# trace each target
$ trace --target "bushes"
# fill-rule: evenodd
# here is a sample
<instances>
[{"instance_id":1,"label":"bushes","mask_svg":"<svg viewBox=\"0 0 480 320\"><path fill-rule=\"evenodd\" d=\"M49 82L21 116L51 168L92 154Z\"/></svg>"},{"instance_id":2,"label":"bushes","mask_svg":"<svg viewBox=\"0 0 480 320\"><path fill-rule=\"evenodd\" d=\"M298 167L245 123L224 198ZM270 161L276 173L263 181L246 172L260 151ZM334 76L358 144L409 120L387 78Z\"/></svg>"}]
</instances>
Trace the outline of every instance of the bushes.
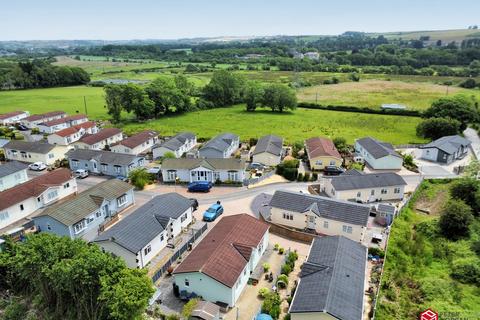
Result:
<instances>
[{"instance_id":1,"label":"bushes","mask_svg":"<svg viewBox=\"0 0 480 320\"><path fill-rule=\"evenodd\" d=\"M148 173L145 168L138 168L134 170L132 170L129 174L129 178L131 182L137 189L142 190L144 189L145 185L150 184L154 181L152 174Z\"/></svg>"},{"instance_id":2,"label":"bushes","mask_svg":"<svg viewBox=\"0 0 480 320\"><path fill-rule=\"evenodd\" d=\"M372 114L393 115L408 116L419 117L422 115L420 111L416 110L400 109L375 109L367 107L346 106L336 105L323 105L312 103L304 102L300 102L297 107L300 108L312 109L327 110L347 112L362 113Z\"/></svg>"},{"instance_id":3,"label":"bushes","mask_svg":"<svg viewBox=\"0 0 480 320\"><path fill-rule=\"evenodd\" d=\"M184 306L182 310L182 317L186 318L184 319L189 319L193 310L195 309L200 299L196 298L188 301Z\"/></svg>"},{"instance_id":4,"label":"bushes","mask_svg":"<svg viewBox=\"0 0 480 320\"><path fill-rule=\"evenodd\" d=\"M278 287L283 289L286 288L289 282L288 276L284 274L281 274L277 279L277 285Z\"/></svg>"},{"instance_id":5,"label":"bushes","mask_svg":"<svg viewBox=\"0 0 480 320\"><path fill-rule=\"evenodd\" d=\"M280 314L280 308L281 300L279 294L274 292L271 292L265 296L265 299L262 305L261 311L264 313L268 314L274 319L278 319L278 318Z\"/></svg>"},{"instance_id":6,"label":"bushes","mask_svg":"<svg viewBox=\"0 0 480 320\"><path fill-rule=\"evenodd\" d=\"M385 254L385 253L382 249L375 247L372 247L368 248L368 253L371 255L375 256L379 256L380 258L384 258Z\"/></svg>"},{"instance_id":7,"label":"bushes","mask_svg":"<svg viewBox=\"0 0 480 320\"><path fill-rule=\"evenodd\" d=\"M260 288L258 292L258 296L263 299L264 299L271 293L270 290L271 289L265 288Z\"/></svg>"},{"instance_id":8,"label":"bushes","mask_svg":"<svg viewBox=\"0 0 480 320\"><path fill-rule=\"evenodd\" d=\"M276 171L277 174L282 176L286 178L287 180L292 181L296 180L298 176L298 172L299 160L295 159L293 160L289 160L285 161L277 166Z\"/></svg>"},{"instance_id":9,"label":"bushes","mask_svg":"<svg viewBox=\"0 0 480 320\"><path fill-rule=\"evenodd\" d=\"M270 269L270 264L266 263L263 263L262 267L263 267L264 272L268 272Z\"/></svg>"},{"instance_id":10,"label":"bushes","mask_svg":"<svg viewBox=\"0 0 480 320\"><path fill-rule=\"evenodd\" d=\"M281 268L281 274L286 275L288 276L291 272L292 271L292 267L288 264L284 264Z\"/></svg>"},{"instance_id":11,"label":"bushes","mask_svg":"<svg viewBox=\"0 0 480 320\"><path fill-rule=\"evenodd\" d=\"M480 268L477 263L462 263L454 266L453 270L451 274L452 278L456 279L462 283L469 284L480 285Z\"/></svg>"},{"instance_id":12,"label":"bushes","mask_svg":"<svg viewBox=\"0 0 480 320\"><path fill-rule=\"evenodd\" d=\"M417 125L416 132L418 136L435 140L441 137L451 135L455 135L459 133L461 124L458 120L447 118L430 118L426 119Z\"/></svg>"},{"instance_id":13,"label":"bushes","mask_svg":"<svg viewBox=\"0 0 480 320\"><path fill-rule=\"evenodd\" d=\"M27 306L23 303L19 301L15 300L12 300L9 305L5 308L2 319L7 320L21 320L25 319L26 313L27 315L28 310Z\"/></svg>"},{"instance_id":14,"label":"bushes","mask_svg":"<svg viewBox=\"0 0 480 320\"><path fill-rule=\"evenodd\" d=\"M450 200L444 207L442 211L441 216L439 220L439 227L442 234L447 238L453 240L457 240L461 238L469 235L469 226L473 220L473 216L471 212L471 208L464 202L460 200Z\"/></svg>"}]
</instances>

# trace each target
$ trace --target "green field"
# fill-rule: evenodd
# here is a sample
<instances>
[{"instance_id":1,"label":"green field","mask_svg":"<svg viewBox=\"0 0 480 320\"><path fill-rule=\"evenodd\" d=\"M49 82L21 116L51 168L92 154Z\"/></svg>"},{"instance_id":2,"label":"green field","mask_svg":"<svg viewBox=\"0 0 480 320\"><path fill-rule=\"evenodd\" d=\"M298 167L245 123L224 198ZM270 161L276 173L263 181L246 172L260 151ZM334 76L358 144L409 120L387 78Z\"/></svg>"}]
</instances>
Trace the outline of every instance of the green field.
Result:
<instances>
[{"instance_id":1,"label":"green field","mask_svg":"<svg viewBox=\"0 0 480 320\"><path fill-rule=\"evenodd\" d=\"M416 196L410 203L408 208L396 219L392 227L380 293L377 305L376 319L383 320L406 319L417 319L420 312L428 308L440 312L440 319L476 319L480 313L480 288L474 285L463 284L449 276L457 263L466 262L479 263L479 258L471 249L472 242L477 239L480 232L480 223L477 217L471 229L471 238L457 241L450 241L435 233L435 221L438 217L439 211L449 197L448 190L448 181L437 181L435 182L424 181ZM431 209L430 216L417 211L418 207ZM455 312L459 314L450 317L445 316L445 312Z\"/></svg>"},{"instance_id":2,"label":"green field","mask_svg":"<svg viewBox=\"0 0 480 320\"><path fill-rule=\"evenodd\" d=\"M103 93L103 88L80 86L70 87L25 90L7 91L0 91L0 112L7 112L15 110L24 110L28 111L32 114L42 113L55 110L62 110L70 114L78 113L85 113L84 104L84 96L86 100L88 115L93 119L106 119L107 117Z\"/></svg>"},{"instance_id":3,"label":"green field","mask_svg":"<svg viewBox=\"0 0 480 320\"><path fill-rule=\"evenodd\" d=\"M252 113L244 111L244 106L234 106L236 107L214 109L189 113L184 115L172 116L137 124L126 124L123 129L128 133L149 129L157 130L163 135L172 135L181 131L189 130L197 134L199 138L209 138L221 132L232 132L240 135L242 140L246 140L251 137L259 137L266 134L276 134L285 138L287 142L301 141L312 136L345 137L351 144L357 137L370 136L396 144L401 144L425 141L415 136L415 127L421 119L412 117L390 116L328 111L321 110L299 109L291 113L273 113L267 110L258 110Z\"/></svg>"},{"instance_id":4,"label":"green field","mask_svg":"<svg viewBox=\"0 0 480 320\"><path fill-rule=\"evenodd\" d=\"M445 43L448 43L452 41L460 42L465 39L473 37L478 37L480 31L473 29L454 29L450 30L440 30L422 31L400 32L369 34L375 36L382 34L388 39L416 40L423 36L427 36L430 37L429 41L433 41L440 40Z\"/></svg>"}]
</instances>

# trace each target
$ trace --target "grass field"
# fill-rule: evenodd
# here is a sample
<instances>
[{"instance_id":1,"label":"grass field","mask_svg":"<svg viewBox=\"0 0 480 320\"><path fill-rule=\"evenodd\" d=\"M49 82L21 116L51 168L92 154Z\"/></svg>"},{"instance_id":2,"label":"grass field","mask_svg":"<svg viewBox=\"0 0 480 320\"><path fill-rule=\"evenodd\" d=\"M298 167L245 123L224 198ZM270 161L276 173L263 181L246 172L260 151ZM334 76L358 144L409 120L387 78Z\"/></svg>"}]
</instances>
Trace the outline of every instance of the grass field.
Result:
<instances>
[{"instance_id":1,"label":"grass field","mask_svg":"<svg viewBox=\"0 0 480 320\"><path fill-rule=\"evenodd\" d=\"M388 39L416 40L423 36L427 36L430 37L429 41L433 41L442 40L442 42L447 43L454 41L460 42L465 39L467 39L474 36L478 37L480 31L472 29L454 29L450 30L440 30L424 31L402 32L380 33L371 35L378 35L382 34Z\"/></svg>"},{"instance_id":2,"label":"grass field","mask_svg":"<svg viewBox=\"0 0 480 320\"><path fill-rule=\"evenodd\" d=\"M311 102L317 102L321 104L360 106L378 108L384 103L397 103L406 105L410 109L424 110L429 107L434 100L445 96L448 90L448 94L455 94L460 93L469 95L473 95L480 99L480 90L470 90L457 87L448 87L444 85L440 85L428 83L418 83L395 81L367 80L358 82L345 82L334 85L322 85L303 88L299 90L297 96L300 101Z\"/></svg>"},{"instance_id":3,"label":"grass field","mask_svg":"<svg viewBox=\"0 0 480 320\"><path fill-rule=\"evenodd\" d=\"M449 276L455 265L460 262L468 262L479 264L479 258L471 249L471 244L480 233L480 224L478 217L471 227L472 235L469 239L465 239L454 242L445 239L435 233L438 210L448 198L448 192L449 184L441 181L434 182L424 181L415 199L411 201L409 207L395 221L393 225L386 259L384 275L377 307L376 319L383 320L406 319L417 319L420 312L428 308L440 312L440 319L475 319L480 312L480 289L474 285L463 284ZM420 203L423 209L426 205L434 210L431 215L421 214L415 210ZM445 316L446 312L458 313L449 317Z\"/></svg>"},{"instance_id":4,"label":"grass field","mask_svg":"<svg viewBox=\"0 0 480 320\"><path fill-rule=\"evenodd\" d=\"M128 133L149 129L157 130L163 135L172 135L181 131L189 130L195 133L201 138L209 138L221 132L232 132L240 135L243 140L272 133L282 136L289 142L302 141L307 138L318 135L330 137L345 137L351 144L357 137L370 136L396 144L400 144L425 141L415 136L415 127L421 119L412 117L389 116L304 109L298 109L291 113L278 114L267 110L258 110L252 113L244 111L244 105L227 108L223 108L194 112L183 115L173 116L137 124L126 124L123 129Z\"/></svg>"},{"instance_id":5,"label":"grass field","mask_svg":"<svg viewBox=\"0 0 480 320\"><path fill-rule=\"evenodd\" d=\"M86 100L88 115L93 119L106 119L107 117L103 93L103 88L80 86L75 87L70 87L26 90L6 91L0 91L0 112L7 112L15 110L24 110L28 111L32 114L41 113L56 110L62 110L72 115L77 112L84 113L84 96Z\"/></svg>"}]
</instances>

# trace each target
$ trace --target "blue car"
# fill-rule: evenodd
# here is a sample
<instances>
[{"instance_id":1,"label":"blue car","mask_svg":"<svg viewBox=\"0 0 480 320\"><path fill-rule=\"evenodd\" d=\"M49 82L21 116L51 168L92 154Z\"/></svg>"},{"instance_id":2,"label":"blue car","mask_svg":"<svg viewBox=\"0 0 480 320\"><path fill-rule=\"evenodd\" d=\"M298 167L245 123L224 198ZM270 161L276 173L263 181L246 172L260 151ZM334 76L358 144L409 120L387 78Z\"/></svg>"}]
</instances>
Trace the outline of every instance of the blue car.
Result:
<instances>
[{"instance_id":1,"label":"blue car","mask_svg":"<svg viewBox=\"0 0 480 320\"><path fill-rule=\"evenodd\" d=\"M188 186L188 191L191 192L207 192L212 188L213 184L212 182L204 181L199 181L195 182L191 182Z\"/></svg>"},{"instance_id":2,"label":"blue car","mask_svg":"<svg viewBox=\"0 0 480 320\"><path fill-rule=\"evenodd\" d=\"M222 214L224 210L222 205L218 202L217 203L212 205L204 212L203 217L203 221L210 222L214 221L216 218Z\"/></svg>"}]
</instances>

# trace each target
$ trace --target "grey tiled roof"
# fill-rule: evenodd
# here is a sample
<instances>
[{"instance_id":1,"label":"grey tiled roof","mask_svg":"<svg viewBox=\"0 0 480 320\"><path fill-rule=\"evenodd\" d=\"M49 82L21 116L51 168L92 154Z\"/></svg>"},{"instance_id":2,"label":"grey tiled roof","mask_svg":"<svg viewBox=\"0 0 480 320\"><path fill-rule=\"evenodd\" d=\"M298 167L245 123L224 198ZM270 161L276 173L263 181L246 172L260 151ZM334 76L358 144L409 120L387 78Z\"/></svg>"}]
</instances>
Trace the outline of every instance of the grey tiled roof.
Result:
<instances>
[{"instance_id":1,"label":"grey tiled roof","mask_svg":"<svg viewBox=\"0 0 480 320\"><path fill-rule=\"evenodd\" d=\"M161 168L168 170L191 169L196 168L202 166L211 170L245 170L245 161L240 159L228 158L181 158L175 159L165 159L162 163Z\"/></svg>"},{"instance_id":2,"label":"grey tiled roof","mask_svg":"<svg viewBox=\"0 0 480 320\"><path fill-rule=\"evenodd\" d=\"M46 154L52 150L55 146L56 145L46 143L38 142L32 142L22 141L12 140L3 147L6 149L29 152L33 153Z\"/></svg>"},{"instance_id":3,"label":"grey tiled roof","mask_svg":"<svg viewBox=\"0 0 480 320\"><path fill-rule=\"evenodd\" d=\"M445 136L438 139L432 142L421 147L422 149L429 148L436 148L441 150L448 154L452 154L456 152L460 147L468 147L471 143L470 141L458 135L452 135L450 136Z\"/></svg>"},{"instance_id":4,"label":"grey tiled roof","mask_svg":"<svg viewBox=\"0 0 480 320\"><path fill-rule=\"evenodd\" d=\"M168 149L174 151L178 150L181 146L185 144L186 140L191 140L195 138L195 134L188 132L182 132L173 137L166 141L154 147L154 148L163 147Z\"/></svg>"},{"instance_id":5,"label":"grey tiled roof","mask_svg":"<svg viewBox=\"0 0 480 320\"><path fill-rule=\"evenodd\" d=\"M222 133L205 143L200 149L200 150L210 148L223 152L229 148L234 140L238 140L240 136L230 133Z\"/></svg>"},{"instance_id":6,"label":"grey tiled roof","mask_svg":"<svg viewBox=\"0 0 480 320\"><path fill-rule=\"evenodd\" d=\"M367 226L370 210L369 206L346 201L333 199L325 197L296 192L284 191L276 191L273 196L270 202L270 206L295 212L302 213L311 210L320 217L348 223L356 225Z\"/></svg>"},{"instance_id":7,"label":"grey tiled roof","mask_svg":"<svg viewBox=\"0 0 480 320\"><path fill-rule=\"evenodd\" d=\"M28 167L27 165L17 161L12 161L6 163L2 165L0 165L0 178L10 175L23 170L27 169Z\"/></svg>"},{"instance_id":8,"label":"grey tiled roof","mask_svg":"<svg viewBox=\"0 0 480 320\"><path fill-rule=\"evenodd\" d=\"M352 190L370 188L374 188L396 186L406 185L405 180L399 175L395 173L389 172L385 172L381 173L375 173L355 175L342 175L331 178L331 182L333 187L338 191L347 190Z\"/></svg>"},{"instance_id":9,"label":"grey tiled roof","mask_svg":"<svg viewBox=\"0 0 480 320\"><path fill-rule=\"evenodd\" d=\"M79 149L71 150L66 153L66 157L73 160L86 160L90 161L90 160L94 159L101 163L104 163L116 165L128 165L134 161L138 156L127 154L108 151L97 150Z\"/></svg>"},{"instance_id":10,"label":"grey tiled roof","mask_svg":"<svg viewBox=\"0 0 480 320\"><path fill-rule=\"evenodd\" d=\"M365 274L367 255L367 248L356 242L342 236L316 237L312 244L308 258L302 267L299 283L289 310L290 313L317 312L328 313L337 319L346 320L361 320L363 316L363 310Z\"/></svg>"},{"instance_id":11,"label":"grey tiled roof","mask_svg":"<svg viewBox=\"0 0 480 320\"><path fill-rule=\"evenodd\" d=\"M377 159L390 155L397 157L401 157L394 149L392 145L388 143L382 142L370 137L366 137L357 140L356 142L361 145L365 149L366 149L370 155Z\"/></svg>"},{"instance_id":12,"label":"grey tiled roof","mask_svg":"<svg viewBox=\"0 0 480 320\"><path fill-rule=\"evenodd\" d=\"M277 156L280 156L282 152L283 140L281 137L273 135L267 135L260 138L257 143L254 150L253 155L266 152Z\"/></svg>"},{"instance_id":13,"label":"grey tiled roof","mask_svg":"<svg viewBox=\"0 0 480 320\"><path fill-rule=\"evenodd\" d=\"M72 199L52 205L37 215L38 217L43 216L49 216L62 223L67 226L73 225L99 209L104 199L109 200L114 200L121 196L133 188L130 184L116 179L111 179L102 182L80 193Z\"/></svg>"},{"instance_id":14,"label":"grey tiled roof","mask_svg":"<svg viewBox=\"0 0 480 320\"><path fill-rule=\"evenodd\" d=\"M184 197L176 193L166 193L168 194L158 195L133 212L109 229L98 236L93 242L108 241L112 241L132 252L136 254L164 230L169 222L170 218L175 219L179 218L186 210L192 206L192 200Z\"/></svg>"}]
</instances>

